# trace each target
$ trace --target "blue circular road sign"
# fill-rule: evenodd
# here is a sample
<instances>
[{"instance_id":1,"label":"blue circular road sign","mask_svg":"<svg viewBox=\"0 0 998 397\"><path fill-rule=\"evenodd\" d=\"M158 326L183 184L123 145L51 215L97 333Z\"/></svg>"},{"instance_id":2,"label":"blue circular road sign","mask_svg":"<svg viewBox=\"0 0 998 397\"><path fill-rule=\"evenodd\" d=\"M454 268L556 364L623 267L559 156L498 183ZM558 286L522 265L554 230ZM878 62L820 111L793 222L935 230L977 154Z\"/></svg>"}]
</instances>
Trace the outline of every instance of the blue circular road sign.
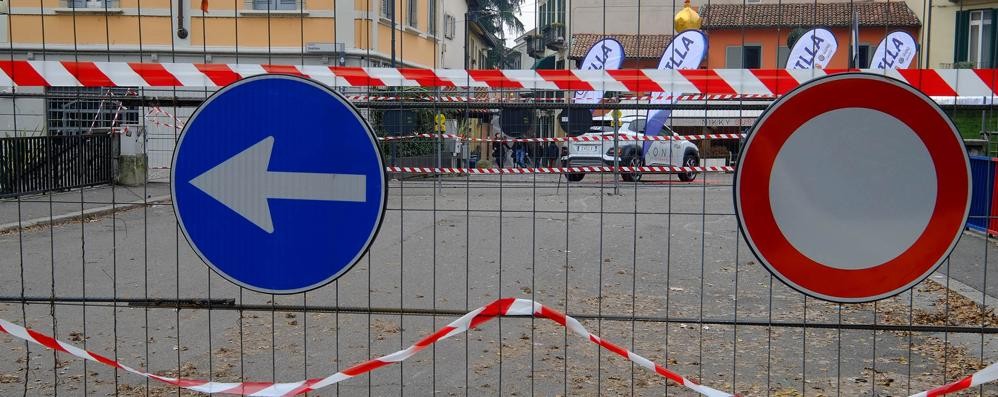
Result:
<instances>
[{"instance_id":1,"label":"blue circular road sign","mask_svg":"<svg viewBox=\"0 0 998 397\"><path fill-rule=\"evenodd\" d=\"M348 271L365 253L381 226L386 200L386 179L378 142L369 125L346 99L323 85L307 79L283 75L264 75L241 80L217 91L196 110L182 132L174 154L171 183L175 212L183 232L198 255L212 268L232 282L256 291L271 293L297 293L320 287Z\"/></svg>"}]
</instances>

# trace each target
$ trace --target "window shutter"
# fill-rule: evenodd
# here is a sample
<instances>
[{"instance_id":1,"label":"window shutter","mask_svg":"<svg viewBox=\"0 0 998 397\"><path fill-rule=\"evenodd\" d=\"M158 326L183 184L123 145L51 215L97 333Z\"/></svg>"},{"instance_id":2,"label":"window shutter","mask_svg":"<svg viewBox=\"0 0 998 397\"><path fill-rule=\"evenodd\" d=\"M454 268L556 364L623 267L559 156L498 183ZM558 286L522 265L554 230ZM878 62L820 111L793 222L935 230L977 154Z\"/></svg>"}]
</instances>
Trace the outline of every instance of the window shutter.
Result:
<instances>
[{"instance_id":1,"label":"window shutter","mask_svg":"<svg viewBox=\"0 0 998 397\"><path fill-rule=\"evenodd\" d=\"M953 63L967 61L968 57L969 11L958 11L956 14L956 20L954 36L955 37L954 52L954 56Z\"/></svg>"},{"instance_id":2,"label":"window shutter","mask_svg":"<svg viewBox=\"0 0 998 397\"><path fill-rule=\"evenodd\" d=\"M742 68L742 47L738 46L731 46L726 48L726 54L725 67L732 69L738 69Z\"/></svg>"},{"instance_id":3,"label":"window shutter","mask_svg":"<svg viewBox=\"0 0 998 397\"><path fill-rule=\"evenodd\" d=\"M989 52L990 56L987 59L983 60L982 66L986 68L994 68L998 62L998 53L995 52L998 50L998 9L991 9L990 12L991 22L988 40Z\"/></svg>"},{"instance_id":4,"label":"window shutter","mask_svg":"<svg viewBox=\"0 0 998 397\"><path fill-rule=\"evenodd\" d=\"M297 8L297 0L277 0L277 9L282 10L296 10Z\"/></svg>"}]
</instances>

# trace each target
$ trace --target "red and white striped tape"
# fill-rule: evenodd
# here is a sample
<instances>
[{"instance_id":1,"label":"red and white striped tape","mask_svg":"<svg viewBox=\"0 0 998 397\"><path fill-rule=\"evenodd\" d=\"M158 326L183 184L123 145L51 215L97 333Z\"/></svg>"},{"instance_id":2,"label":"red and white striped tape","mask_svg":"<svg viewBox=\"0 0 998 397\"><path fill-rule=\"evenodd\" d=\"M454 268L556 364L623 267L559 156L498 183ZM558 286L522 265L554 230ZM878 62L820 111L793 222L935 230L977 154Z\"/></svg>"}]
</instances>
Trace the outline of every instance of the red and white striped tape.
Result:
<instances>
[{"instance_id":1,"label":"red and white striped tape","mask_svg":"<svg viewBox=\"0 0 998 397\"><path fill-rule=\"evenodd\" d=\"M403 136L398 136L380 137L377 139L387 141L427 138L457 139L462 141L483 142L577 142L592 142L613 141L616 139L620 141L667 141L680 140L691 141L711 139L723 140L732 139L740 139L746 137L746 134L708 134L686 135L671 136L665 135L660 136L634 135L620 135L616 138L612 135L597 135L566 137L520 138L481 138L463 137L459 135L451 134L420 133Z\"/></svg>"},{"instance_id":2,"label":"red and white striped tape","mask_svg":"<svg viewBox=\"0 0 998 397\"><path fill-rule=\"evenodd\" d=\"M487 70L333 67L318 65L222 64L88 62L8 60L0 62L0 86L40 86L211 87L224 86L244 77L275 73L305 76L335 87L391 86L438 87L477 87L497 89L589 90L643 92L671 92L685 94L748 95L782 95L809 80L826 75L851 71L847 69L689 69L555 70ZM930 96L993 97L998 83L998 69L864 69L863 71L889 76L906 82Z\"/></svg>"},{"instance_id":3,"label":"red and white striped tape","mask_svg":"<svg viewBox=\"0 0 998 397\"><path fill-rule=\"evenodd\" d=\"M954 382L925 391L915 394L909 397L932 397L939 396L967 389L997 380L998 380L998 363L994 363L981 370L964 378Z\"/></svg>"},{"instance_id":4,"label":"red and white striped tape","mask_svg":"<svg viewBox=\"0 0 998 397\"><path fill-rule=\"evenodd\" d=\"M151 107L145 116L147 123L157 126L173 129L183 129L185 125L185 122L174 115L158 107ZM159 120L158 115L165 117L169 120L165 122Z\"/></svg>"},{"instance_id":5,"label":"red and white striped tape","mask_svg":"<svg viewBox=\"0 0 998 397\"><path fill-rule=\"evenodd\" d=\"M118 362L98 354L90 352L40 333L0 319L0 331L21 339L86 360L97 362L141 376L175 386L203 393L221 393L254 396L293 396L320 389L369 372L381 367L406 360L434 343L465 332L497 317L508 316L530 316L552 320L576 334L642 367L700 394L711 397L730 397L732 394L701 385L646 358L591 333L577 320L551 308L526 299L503 298L468 313L405 349L359 364L325 377L285 383L261 382L223 382L167 377L146 372L126 366Z\"/></svg>"},{"instance_id":6,"label":"red and white striped tape","mask_svg":"<svg viewBox=\"0 0 998 397\"><path fill-rule=\"evenodd\" d=\"M736 167L728 166L709 166L687 167L653 166L630 167L626 166L615 167L611 166L583 166L581 167L550 167L528 168L468 168L404 167L386 167L386 171L398 173L459 174L551 174L574 173L677 173L702 172L733 172Z\"/></svg>"},{"instance_id":7,"label":"red and white striped tape","mask_svg":"<svg viewBox=\"0 0 998 397\"><path fill-rule=\"evenodd\" d=\"M162 376L132 368L99 354L91 352L4 320L0 318L0 331L26 341L69 354L82 359L96 362L144 377L182 388L205 393L220 393L253 396L293 396L317 390L372 371L381 367L406 360L433 344L475 328L497 317L510 316L530 316L552 320L576 334L644 368L700 394L710 397L731 397L735 395L697 383L646 358L589 332L579 321L556 310L527 299L502 298L466 314L407 348L351 367L347 369L325 377L285 383L265 382L218 382ZM915 394L910 397L935 397L967 389L998 380L998 362L957 381Z\"/></svg>"},{"instance_id":8,"label":"red and white striped tape","mask_svg":"<svg viewBox=\"0 0 998 397\"><path fill-rule=\"evenodd\" d=\"M572 97L532 97L486 95L480 96L432 95L410 96L355 95L346 95L347 99L353 102L407 101L444 102L472 102L533 103L559 103L574 102ZM773 99L778 96L767 94L729 94L725 95L697 94L684 94L682 95L658 95L622 96L612 102L617 103L639 103L654 100L673 100L682 101L715 100L762 99Z\"/></svg>"}]
</instances>

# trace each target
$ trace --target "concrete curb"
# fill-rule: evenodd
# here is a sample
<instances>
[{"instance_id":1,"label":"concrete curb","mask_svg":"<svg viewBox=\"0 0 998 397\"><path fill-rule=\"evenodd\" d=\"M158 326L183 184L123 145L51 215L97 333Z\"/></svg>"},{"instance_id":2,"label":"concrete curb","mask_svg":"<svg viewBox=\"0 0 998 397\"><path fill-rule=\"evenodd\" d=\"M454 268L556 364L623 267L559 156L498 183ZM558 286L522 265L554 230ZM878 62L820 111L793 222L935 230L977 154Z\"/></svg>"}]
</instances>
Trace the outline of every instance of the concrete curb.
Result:
<instances>
[{"instance_id":1,"label":"concrete curb","mask_svg":"<svg viewBox=\"0 0 998 397\"><path fill-rule=\"evenodd\" d=\"M93 208L82 210L84 211L47 217L36 218L21 222L16 222L0 224L0 233L5 233L20 229L24 229L36 226L58 224L89 217L106 215L114 212L126 210L139 207L143 205L165 202L171 199L171 195L163 195L149 198L145 200L135 201Z\"/></svg>"},{"instance_id":2,"label":"concrete curb","mask_svg":"<svg viewBox=\"0 0 998 397\"><path fill-rule=\"evenodd\" d=\"M984 296L985 294L975 288L970 286L944 274L936 272L928 278L945 287L948 285L949 290L958 294L977 304L998 313L998 298L988 295ZM987 302L985 303L985 297Z\"/></svg>"},{"instance_id":3,"label":"concrete curb","mask_svg":"<svg viewBox=\"0 0 998 397\"><path fill-rule=\"evenodd\" d=\"M998 297L993 296L984 291L981 291L954 278L948 275L942 274L938 269L928 278L944 286L948 285L950 290L970 300L979 305L998 313ZM981 239L998 245L998 241L988 237L986 234L970 229L965 229L962 236L969 236L975 238ZM986 285L982 287L986 290ZM983 294L987 296L982 298Z\"/></svg>"}]
</instances>

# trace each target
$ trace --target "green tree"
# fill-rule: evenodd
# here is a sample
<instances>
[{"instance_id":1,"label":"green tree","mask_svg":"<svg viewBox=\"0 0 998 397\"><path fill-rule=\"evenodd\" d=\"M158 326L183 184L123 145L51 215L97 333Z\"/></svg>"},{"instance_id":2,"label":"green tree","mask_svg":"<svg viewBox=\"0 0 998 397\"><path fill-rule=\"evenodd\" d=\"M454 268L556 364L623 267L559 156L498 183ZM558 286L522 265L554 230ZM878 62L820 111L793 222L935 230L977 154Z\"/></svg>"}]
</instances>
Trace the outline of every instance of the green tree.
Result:
<instances>
[{"instance_id":1,"label":"green tree","mask_svg":"<svg viewBox=\"0 0 998 397\"><path fill-rule=\"evenodd\" d=\"M470 3L471 7L470 16L475 20L487 31L491 34L501 39L505 39L505 31L507 29L516 35L524 33L524 27L521 21L517 17L521 11L521 6L525 0L478 0Z\"/></svg>"}]
</instances>

